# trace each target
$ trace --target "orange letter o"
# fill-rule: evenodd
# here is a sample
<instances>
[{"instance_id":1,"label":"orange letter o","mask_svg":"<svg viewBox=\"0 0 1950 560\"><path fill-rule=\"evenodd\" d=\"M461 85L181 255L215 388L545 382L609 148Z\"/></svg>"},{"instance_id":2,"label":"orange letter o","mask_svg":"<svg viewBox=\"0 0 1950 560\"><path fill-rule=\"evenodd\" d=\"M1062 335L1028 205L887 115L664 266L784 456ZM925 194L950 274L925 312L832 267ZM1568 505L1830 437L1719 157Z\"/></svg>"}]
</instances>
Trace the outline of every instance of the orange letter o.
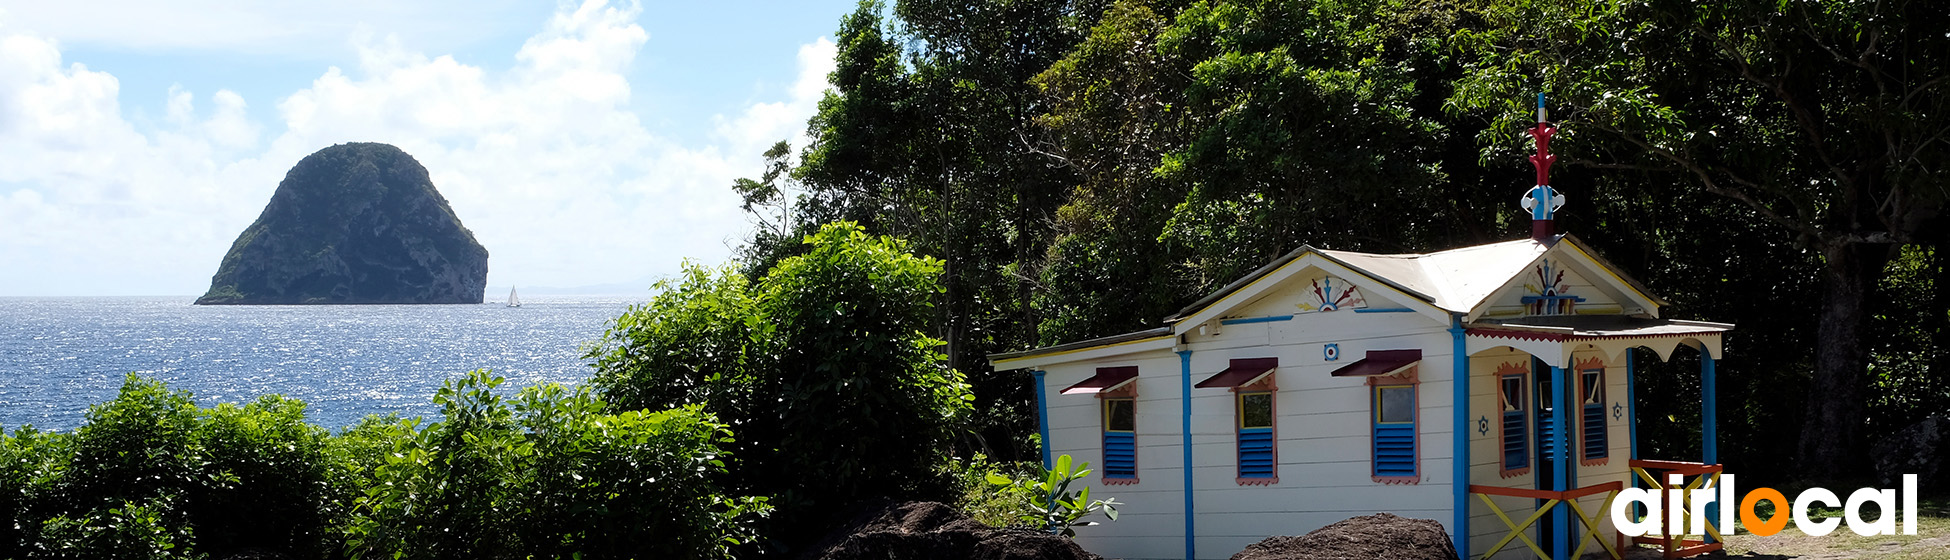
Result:
<instances>
[{"instance_id":1,"label":"orange letter o","mask_svg":"<svg viewBox=\"0 0 1950 560\"><path fill-rule=\"evenodd\" d=\"M1763 536L1770 536L1778 533L1785 528L1790 518L1788 509L1792 507L1790 503L1782 493L1772 488L1762 487L1749 492L1741 501L1739 511L1741 525L1754 535ZM1755 509L1756 504L1763 499L1775 504L1775 511L1772 517L1764 522L1759 519Z\"/></svg>"}]
</instances>

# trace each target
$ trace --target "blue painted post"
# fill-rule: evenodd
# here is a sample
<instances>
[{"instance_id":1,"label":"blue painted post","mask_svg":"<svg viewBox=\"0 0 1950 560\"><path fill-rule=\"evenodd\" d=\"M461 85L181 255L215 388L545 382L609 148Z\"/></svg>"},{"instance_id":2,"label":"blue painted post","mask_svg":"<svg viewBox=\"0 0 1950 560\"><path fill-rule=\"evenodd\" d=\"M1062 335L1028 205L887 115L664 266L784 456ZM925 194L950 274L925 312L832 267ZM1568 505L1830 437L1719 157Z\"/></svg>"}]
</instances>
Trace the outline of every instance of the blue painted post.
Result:
<instances>
[{"instance_id":1,"label":"blue painted post","mask_svg":"<svg viewBox=\"0 0 1950 560\"><path fill-rule=\"evenodd\" d=\"M1042 465L1047 470L1053 467L1052 459L1048 413L1048 403L1046 393L1045 381L1046 371L1040 370L1032 370L1032 375L1034 380L1039 429Z\"/></svg>"},{"instance_id":2,"label":"blue painted post","mask_svg":"<svg viewBox=\"0 0 1950 560\"><path fill-rule=\"evenodd\" d=\"M1717 415L1716 392L1716 360L1702 348L1701 361L1702 389L1702 436L1703 462L1707 464L1717 464Z\"/></svg>"},{"instance_id":3,"label":"blue painted post","mask_svg":"<svg viewBox=\"0 0 1950 560\"><path fill-rule=\"evenodd\" d=\"M1627 349L1625 353L1626 357L1627 381L1627 400L1629 404L1627 409L1630 450L1630 459L1635 460L1640 460L1637 433L1636 410L1636 353L1633 349ZM1637 477L1630 477L1636 488L1638 481Z\"/></svg>"},{"instance_id":4,"label":"blue painted post","mask_svg":"<svg viewBox=\"0 0 1950 560\"><path fill-rule=\"evenodd\" d=\"M1193 461L1193 446L1191 426L1192 412L1191 349L1177 352L1181 359L1182 449L1183 487L1185 524L1185 560L1195 560L1195 541L1196 537L1195 524Z\"/></svg>"},{"instance_id":5,"label":"blue painted post","mask_svg":"<svg viewBox=\"0 0 1950 560\"><path fill-rule=\"evenodd\" d=\"M1555 441L1555 456L1553 462L1553 491L1568 491L1569 470L1568 465L1570 458L1569 450L1570 442L1565 420L1568 410L1565 396L1567 387L1566 368L1552 365L1552 434ZM1552 510L1554 531L1552 559L1567 559L1570 555L1570 535L1575 534L1569 527L1568 505L1560 504Z\"/></svg>"},{"instance_id":6,"label":"blue painted post","mask_svg":"<svg viewBox=\"0 0 1950 560\"><path fill-rule=\"evenodd\" d=\"M1469 419L1469 365L1466 353L1465 332L1461 325L1459 317L1454 317L1449 332L1452 336L1453 417L1452 424L1454 432L1452 457L1453 465L1453 538L1456 551L1463 558L1471 557L1468 546L1470 532L1468 499L1469 493Z\"/></svg>"},{"instance_id":7,"label":"blue painted post","mask_svg":"<svg viewBox=\"0 0 1950 560\"><path fill-rule=\"evenodd\" d=\"M1717 436L1716 361L1706 346L1701 345L1702 419L1702 462L1710 465L1719 463L1717 456ZM1709 524L1719 519L1719 503L1708 503L1706 515ZM1704 542L1711 543L1715 540L1710 535L1702 537Z\"/></svg>"}]
</instances>

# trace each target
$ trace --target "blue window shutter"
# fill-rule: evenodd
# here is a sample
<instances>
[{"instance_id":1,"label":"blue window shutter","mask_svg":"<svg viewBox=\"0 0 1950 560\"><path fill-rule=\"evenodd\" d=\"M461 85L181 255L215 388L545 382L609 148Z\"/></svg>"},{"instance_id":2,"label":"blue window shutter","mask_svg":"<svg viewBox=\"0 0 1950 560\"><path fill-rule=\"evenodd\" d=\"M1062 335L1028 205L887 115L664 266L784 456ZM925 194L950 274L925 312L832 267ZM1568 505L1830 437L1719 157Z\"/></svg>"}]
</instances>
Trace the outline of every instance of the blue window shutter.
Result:
<instances>
[{"instance_id":1,"label":"blue window shutter","mask_svg":"<svg viewBox=\"0 0 1950 560\"><path fill-rule=\"evenodd\" d=\"M1586 403L1582 406L1581 439L1581 457L1588 460L1606 458L1608 454L1603 369L1587 369L1582 372L1581 387L1581 400Z\"/></svg>"},{"instance_id":2,"label":"blue window shutter","mask_svg":"<svg viewBox=\"0 0 1950 560\"><path fill-rule=\"evenodd\" d=\"M1376 476L1389 477L1416 477L1416 467L1415 446L1416 428L1413 423L1376 423L1374 431L1374 468Z\"/></svg>"},{"instance_id":3,"label":"blue window shutter","mask_svg":"<svg viewBox=\"0 0 1950 560\"><path fill-rule=\"evenodd\" d=\"M1136 478L1135 467L1134 432L1115 432L1105 431L1104 436L1104 463L1103 478Z\"/></svg>"},{"instance_id":4,"label":"blue window shutter","mask_svg":"<svg viewBox=\"0 0 1950 560\"><path fill-rule=\"evenodd\" d=\"M1588 404L1583 407L1583 457L1587 459L1605 458L1608 454L1607 435L1605 423L1605 412L1603 404Z\"/></svg>"},{"instance_id":5,"label":"blue window shutter","mask_svg":"<svg viewBox=\"0 0 1950 560\"><path fill-rule=\"evenodd\" d=\"M1521 410L1504 412L1502 425L1503 433L1503 469L1519 469L1528 467L1529 454L1526 412Z\"/></svg>"},{"instance_id":6,"label":"blue window shutter","mask_svg":"<svg viewBox=\"0 0 1950 560\"><path fill-rule=\"evenodd\" d=\"M1552 421L1548 418L1540 418L1537 429L1539 441L1540 455L1546 457L1557 457L1556 448L1559 441L1554 431L1557 423Z\"/></svg>"},{"instance_id":7,"label":"blue window shutter","mask_svg":"<svg viewBox=\"0 0 1950 560\"><path fill-rule=\"evenodd\" d=\"M1417 437L1419 399L1414 385L1373 385L1371 422L1373 426L1373 470L1376 477L1413 479L1418 476Z\"/></svg>"},{"instance_id":8,"label":"blue window shutter","mask_svg":"<svg viewBox=\"0 0 1950 560\"><path fill-rule=\"evenodd\" d=\"M1274 449L1274 434L1271 428L1241 429L1238 435L1239 478L1273 478L1275 474Z\"/></svg>"}]
</instances>

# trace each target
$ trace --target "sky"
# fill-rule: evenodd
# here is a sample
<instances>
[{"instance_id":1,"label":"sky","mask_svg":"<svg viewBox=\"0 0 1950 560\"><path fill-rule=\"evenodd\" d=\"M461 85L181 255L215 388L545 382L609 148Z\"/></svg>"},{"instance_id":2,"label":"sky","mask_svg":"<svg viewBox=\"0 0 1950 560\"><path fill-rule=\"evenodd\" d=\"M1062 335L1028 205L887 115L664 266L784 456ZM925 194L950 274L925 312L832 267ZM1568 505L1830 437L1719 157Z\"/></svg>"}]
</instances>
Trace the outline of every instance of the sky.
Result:
<instances>
[{"instance_id":1,"label":"sky","mask_svg":"<svg viewBox=\"0 0 1950 560\"><path fill-rule=\"evenodd\" d=\"M0 296L200 295L235 237L256 218L286 172L306 154L343 142L383 142L400 147L427 167L436 187L490 254L489 285L566 287L649 282L676 273L685 259L719 264L752 228L728 185L761 171L761 152L780 139L802 146L805 124L825 92L835 50L831 37L853 1L536 1L478 0L289 2L285 1L0 0Z\"/></svg>"}]
</instances>

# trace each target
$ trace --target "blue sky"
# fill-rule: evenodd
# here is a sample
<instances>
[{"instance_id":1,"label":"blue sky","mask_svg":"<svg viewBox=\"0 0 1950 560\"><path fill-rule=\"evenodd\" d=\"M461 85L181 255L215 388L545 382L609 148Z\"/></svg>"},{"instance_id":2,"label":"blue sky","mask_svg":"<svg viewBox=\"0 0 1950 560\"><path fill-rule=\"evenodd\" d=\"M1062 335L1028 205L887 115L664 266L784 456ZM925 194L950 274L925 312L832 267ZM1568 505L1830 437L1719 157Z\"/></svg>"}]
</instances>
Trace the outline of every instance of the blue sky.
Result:
<instances>
[{"instance_id":1,"label":"blue sky","mask_svg":"<svg viewBox=\"0 0 1950 560\"><path fill-rule=\"evenodd\" d=\"M523 2L493 0L404 3L362 0L313 3L188 0L163 6L123 1L35 2L0 0L0 146L0 248L0 296L199 295L233 238L255 217L285 171L306 154L342 141L375 141L398 145L426 164L442 192L491 253L490 284L560 286L633 282L674 272L684 258L718 263L749 227L727 186L734 177L757 174L760 152L772 142L801 135L831 69L832 33L854 2Z\"/></svg>"}]
</instances>

